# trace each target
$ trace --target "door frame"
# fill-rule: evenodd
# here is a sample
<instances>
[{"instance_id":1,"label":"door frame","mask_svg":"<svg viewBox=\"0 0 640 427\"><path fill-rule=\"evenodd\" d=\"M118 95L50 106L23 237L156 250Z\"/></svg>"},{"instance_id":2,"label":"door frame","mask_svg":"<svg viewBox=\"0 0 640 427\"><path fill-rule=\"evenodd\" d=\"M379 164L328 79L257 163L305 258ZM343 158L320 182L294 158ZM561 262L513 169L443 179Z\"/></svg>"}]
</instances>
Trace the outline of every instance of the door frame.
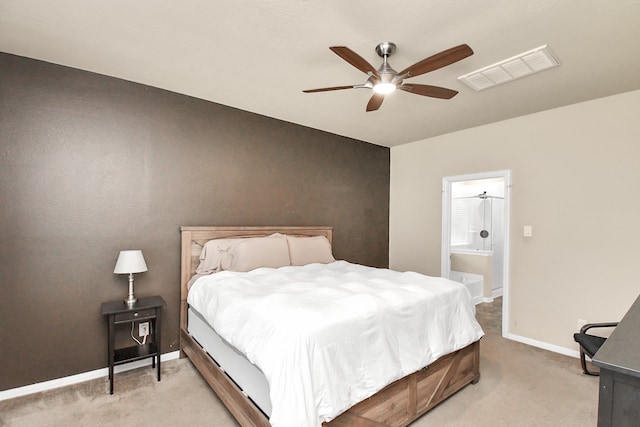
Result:
<instances>
[{"instance_id":1,"label":"door frame","mask_svg":"<svg viewBox=\"0 0 640 427\"><path fill-rule=\"evenodd\" d=\"M502 320L502 336L507 337L509 333L509 294L510 282L509 277L510 255L510 230L511 188L511 170L500 170L496 171L486 172L443 177L442 184L442 222L441 263L441 277L450 278L451 264L450 239L451 191L451 186L453 182L500 178L504 179L504 228L503 291Z\"/></svg>"}]
</instances>

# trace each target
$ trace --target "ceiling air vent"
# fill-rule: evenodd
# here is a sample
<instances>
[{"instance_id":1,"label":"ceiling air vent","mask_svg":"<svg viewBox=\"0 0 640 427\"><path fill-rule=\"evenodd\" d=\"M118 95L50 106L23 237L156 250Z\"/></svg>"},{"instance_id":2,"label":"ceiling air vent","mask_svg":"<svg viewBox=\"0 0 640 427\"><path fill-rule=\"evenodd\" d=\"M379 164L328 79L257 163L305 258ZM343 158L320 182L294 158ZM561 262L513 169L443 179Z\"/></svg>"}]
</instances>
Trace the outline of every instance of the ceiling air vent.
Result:
<instances>
[{"instance_id":1,"label":"ceiling air vent","mask_svg":"<svg viewBox=\"0 0 640 427\"><path fill-rule=\"evenodd\" d=\"M558 66L559 62L547 46L547 44L483 68L464 75L457 79L477 91L491 87Z\"/></svg>"}]
</instances>

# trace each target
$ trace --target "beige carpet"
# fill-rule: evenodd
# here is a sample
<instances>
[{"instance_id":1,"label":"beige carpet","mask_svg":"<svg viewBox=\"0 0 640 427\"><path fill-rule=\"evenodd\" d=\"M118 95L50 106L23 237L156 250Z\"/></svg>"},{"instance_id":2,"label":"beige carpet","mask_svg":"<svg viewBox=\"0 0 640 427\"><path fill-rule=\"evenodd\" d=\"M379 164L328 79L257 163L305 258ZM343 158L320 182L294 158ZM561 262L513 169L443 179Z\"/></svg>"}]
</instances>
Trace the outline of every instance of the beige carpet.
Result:
<instances>
[{"instance_id":1,"label":"beige carpet","mask_svg":"<svg viewBox=\"0 0 640 427\"><path fill-rule=\"evenodd\" d=\"M503 339L500 335L500 299L491 304L477 305L478 318L486 333L481 342L481 381L477 384L468 386L414 423L414 427L481 426L544 426L581 427L596 426L597 419L598 378L581 374L578 360ZM92 426L101 425L134 426L143 425L180 426L207 426L224 427L237 425L217 398L187 360L172 360L163 364L162 381L156 382L152 368L144 368L115 375L115 395L108 395L108 381L103 379L0 402L0 426Z\"/></svg>"}]
</instances>

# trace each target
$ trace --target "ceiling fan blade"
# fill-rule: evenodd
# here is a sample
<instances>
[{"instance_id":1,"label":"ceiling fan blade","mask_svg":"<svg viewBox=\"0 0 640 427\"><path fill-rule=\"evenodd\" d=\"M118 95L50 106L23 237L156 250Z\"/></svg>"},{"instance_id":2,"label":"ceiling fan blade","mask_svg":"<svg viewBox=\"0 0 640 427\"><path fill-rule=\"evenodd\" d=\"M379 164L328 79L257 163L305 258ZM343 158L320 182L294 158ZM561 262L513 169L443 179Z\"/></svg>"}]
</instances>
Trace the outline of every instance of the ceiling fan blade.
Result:
<instances>
[{"instance_id":1,"label":"ceiling fan blade","mask_svg":"<svg viewBox=\"0 0 640 427\"><path fill-rule=\"evenodd\" d=\"M397 88L407 92L430 97L445 99L450 99L455 96L458 92L454 90L446 88L435 86L419 84L412 84L403 84Z\"/></svg>"},{"instance_id":2,"label":"ceiling fan blade","mask_svg":"<svg viewBox=\"0 0 640 427\"><path fill-rule=\"evenodd\" d=\"M353 84L348 86L340 86L323 88L304 90L302 91L305 93L312 93L329 91L338 90L348 89L352 89L354 88Z\"/></svg>"},{"instance_id":3,"label":"ceiling fan blade","mask_svg":"<svg viewBox=\"0 0 640 427\"><path fill-rule=\"evenodd\" d=\"M406 77L414 77L444 67L461 60L473 54L473 50L466 44L462 44L439 53L420 61L400 72L399 75L410 74Z\"/></svg>"},{"instance_id":4,"label":"ceiling fan blade","mask_svg":"<svg viewBox=\"0 0 640 427\"><path fill-rule=\"evenodd\" d=\"M356 53L347 47L343 46L334 46L329 48L344 60L356 68L367 74L370 73L377 76L379 75L377 69Z\"/></svg>"},{"instance_id":5,"label":"ceiling fan blade","mask_svg":"<svg viewBox=\"0 0 640 427\"><path fill-rule=\"evenodd\" d=\"M367 105L366 110L368 112L378 110L384 100L384 95L382 94L374 93L374 94L370 99Z\"/></svg>"}]
</instances>

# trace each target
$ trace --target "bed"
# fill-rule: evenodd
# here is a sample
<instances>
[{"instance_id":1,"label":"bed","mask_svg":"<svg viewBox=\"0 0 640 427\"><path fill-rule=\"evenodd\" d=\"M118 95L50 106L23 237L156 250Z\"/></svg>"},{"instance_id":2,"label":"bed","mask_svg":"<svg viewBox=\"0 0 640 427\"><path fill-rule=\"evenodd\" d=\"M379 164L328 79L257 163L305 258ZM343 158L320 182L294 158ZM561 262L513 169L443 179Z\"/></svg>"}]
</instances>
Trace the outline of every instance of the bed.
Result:
<instances>
[{"instance_id":1,"label":"bed","mask_svg":"<svg viewBox=\"0 0 640 427\"><path fill-rule=\"evenodd\" d=\"M270 427L269 419L272 408L269 396L269 383L260 369L250 362L248 357L219 335L210 325L211 321L187 302L190 286L195 283L194 276L201 265L201 255L208 242L217 239L230 239L262 238L277 233L290 237L318 237L332 243L332 227L200 227L182 226L181 231L181 293L180 342L181 356L187 356L231 413L242 426ZM429 364L396 379L373 394L354 404L331 420L322 423L322 427L359 426L406 426L468 384L479 382L479 345L480 333L474 340L449 353L440 356ZM339 262L330 264L333 268L360 268ZM223 274L215 273L211 279L222 278ZM304 259L299 259L295 264L304 265ZM256 275L261 269L246 273ZM315 266L300 267L314 270ZM291 267L282 267L285 271Z\"/></svg>"}]
</instances>

